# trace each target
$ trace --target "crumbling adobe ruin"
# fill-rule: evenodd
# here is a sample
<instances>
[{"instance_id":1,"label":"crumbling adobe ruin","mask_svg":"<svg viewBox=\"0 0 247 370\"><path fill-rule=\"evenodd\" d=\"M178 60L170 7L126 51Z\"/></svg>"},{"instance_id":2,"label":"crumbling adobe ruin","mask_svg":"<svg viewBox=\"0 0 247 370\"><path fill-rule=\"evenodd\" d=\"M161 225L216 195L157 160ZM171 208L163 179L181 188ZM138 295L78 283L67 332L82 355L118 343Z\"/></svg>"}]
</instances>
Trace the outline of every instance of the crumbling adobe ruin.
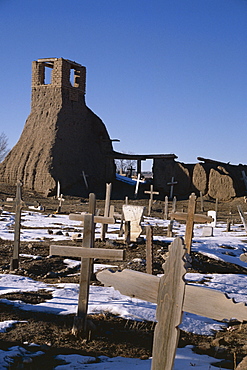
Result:
<instances>
[{"instance_id":1,"label":"crumbling adobe ruin","mask_svg":"<svg viewBox=\"0 0 247 370\"><path fill-rule=\"evenodd\" d=\"M177 183L174 187L174 195L181 197L187 197L191 192L195 192L197 195L201 194L214 199L225 200L229 200L235 197L247 195L247 177L244 179L247 174L247 165L232 165L228 163L224 163L217 161L198 157L199 163L193 164L186 164L170 159L154 159L153 174L154 172L154 187L159 190L164 194L169 194L170 188L168 184L173 176Z\"/></svg>"},{"instance_id":2,"label":"crumbling adobe ruin","mask_svg":"<svg viewBox=\"0 0 247 370\"><path fill-rule=\"evenodd\" d=\"M114 159L107 155L112 152L112 144L105 126L101 119L86 106L85 101L86 68L77 63L61 58L48 58L32 62L32 92L31 111L19 140L0 166L0 180L14 185L20 179L25 187L48 195L55 192L59 180L62 194L84 195L94 191L98 196L105 191L105 183L112 181L115 175L115 168ZM46 79L49 70L51 70L51 82L47 84Z\"/></svg>"}]
</instances>

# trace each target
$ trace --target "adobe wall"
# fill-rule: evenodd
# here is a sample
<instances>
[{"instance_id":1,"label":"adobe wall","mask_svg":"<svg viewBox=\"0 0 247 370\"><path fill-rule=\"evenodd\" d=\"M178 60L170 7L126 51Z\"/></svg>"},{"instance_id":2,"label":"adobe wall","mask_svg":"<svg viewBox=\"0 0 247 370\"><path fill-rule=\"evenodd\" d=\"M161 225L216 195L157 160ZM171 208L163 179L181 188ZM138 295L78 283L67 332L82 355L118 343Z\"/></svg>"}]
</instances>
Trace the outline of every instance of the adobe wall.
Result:
<instances>
[{"instance_id":1,"label":"adobe wall","mask_svg":"<svg viewBox=\"0 0 247 370\"><path fill-rule=\"evenodd\" d=\"M218 198L220 200L228 200L238 196L243 196L247 193L243 179L242 171L245 171L247 176L247 165L238 164L238 165L225 164L220 162L212 161L212 163L205 163L187 164L171 160L155 159L153 167L154 179L154 187L165 195L169 195L170 189L169 183L173 176L177 183L174 187L174 195L181 197L188 197L191 192L195 192L197 196L201 193L214 199Z\"/></svg>"}]
</instances>

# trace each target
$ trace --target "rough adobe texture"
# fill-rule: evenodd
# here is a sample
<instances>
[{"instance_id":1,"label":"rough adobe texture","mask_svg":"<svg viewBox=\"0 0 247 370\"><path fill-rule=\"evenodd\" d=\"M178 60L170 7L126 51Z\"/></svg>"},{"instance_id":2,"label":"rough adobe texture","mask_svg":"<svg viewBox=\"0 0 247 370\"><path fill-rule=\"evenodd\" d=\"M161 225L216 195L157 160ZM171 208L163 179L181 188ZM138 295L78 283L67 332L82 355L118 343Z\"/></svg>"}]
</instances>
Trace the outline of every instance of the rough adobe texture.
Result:
<instances>
[{"instance_id":1,"label":"rough adobe texture","mask_svg":"<svg viewBox=\"0 0 247 370\"><path fill-rule=\"evenodd\" d=\"M106 155L112 151L112 145L104 123L85 105L85 68L73 62L67 60L54 58L50 60L41 60L33 62L32 87L32 99L31 112L27 120L21 136L18 142L8 155L0 166L0 177L9 184L15 184L19 178L25 187L47 194L55 192L58 180L61 185L62 194L86 195L90 192L94 192L99 196L104 195L106 182L110 182L114 178L115 168L114 161ZM45 74L45 68L47 66L52 69L52 84L44 84ZM88 188L87 190L82 174L82 170L87 176ZM74 71L74 82L72 87L70 80L71 69Z\"/></svg>"}]
</instances>

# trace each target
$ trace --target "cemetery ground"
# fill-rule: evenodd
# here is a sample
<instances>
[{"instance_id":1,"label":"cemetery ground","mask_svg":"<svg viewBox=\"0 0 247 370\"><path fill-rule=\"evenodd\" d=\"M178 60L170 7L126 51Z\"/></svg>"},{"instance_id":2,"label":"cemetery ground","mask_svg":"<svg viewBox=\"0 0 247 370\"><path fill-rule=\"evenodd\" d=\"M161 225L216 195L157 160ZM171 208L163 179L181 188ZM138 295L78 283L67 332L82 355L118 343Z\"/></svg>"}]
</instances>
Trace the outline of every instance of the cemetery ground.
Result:
<instances>
[{"instance_id":1,"label":"cemetery ground","mask_svg":"<svg viewBox=\"0 0 247 370\"><path fill-rule=\"evenodd\" d=\"M9 330L5 332L0 332L0 350L4 350L17 344L30 349L29 343L36 343L45 354L41 364L40 359L34 360L32 364L21 365L28 369L53 369L54 364L54 355L76 353L89 356L107 356L112 357L119 356L146 359L152 355L152 346L154 327L154 322L128 320L109 314L99 314L89 315L89 319L94 323L95 329L92 333L90 340L83 340L72 335L71 331L74 315L59 315L21 310L17 307L0 301L0 322L8 320L25 321L25 325L16 324ZM49 284L60 283L79 283L79 266L69 267L64 263L64 257L53 256L48 259L50 245L81 245L80 234L78 240L52 241L44 236L41 241L21 242L20 251L21 255L19 269L14 273ZM197 353L206 354L218 359L219 368L234 369L234 365L247 355L247 323L239 323L233 320L228 327L209 336L190 333L181 331L180 335L179 346L193 345ZM104 248L125 249L127 258L121 262L110 263L118 268L128 268L145 272L146 245L144 241L133 243L126 245L123 241L111 240L102 241L96 240L95 247ZM232 274L247 274L247 269L238 265L213 259L198 252L194 252L192 247L192 262L188 272ZM218 203L217 221L226 222L230 219L236 223L241 223L237 208L239 203L246 212L247 206L242 197L231 201ZM37 205L41 204L45 209L44 214L49 215L55 215L58 207L58 200L54 198L45 198L35 192L23 190L23 200L28 204ZM1 295L0 299L16 300L28 303L37 304L50 299L51 295L46 290L40 290L36 292L20 292ZM162 267L168 248L169 243L157 240L153 242L154 248L154 256L153 271L155 275L163 273ZM0 239L0 273L5 274L9 272L10 262L13 252L13 241ZM62 207L62 214L88 211L88 200L76 197L65 197ZM0 201L15 196L16 188L0 183ZM159 200L154 202L151 216L162 219L164 214L164 202ZM111 204L115 206L115 211L120 213L125 200L111 200ZM178 211L187 211L188 200L179 200L176 207ZM215 200L204 199L204 211L215 208ZM148 199L137 200L129 200L130 204L142 205L148 208ZM167 230L154 225L153 231L154 235L166 235ZM104 200L97 200L96 208L100 210L100 215L104 215ZM93 274L91 285L101 285ZM17 359L10 369L17 369L19 365ZM198 198L196 212L200 214L200 202ZM71 232L69 228L63 228L62 233ZM36 259L27 258L30 254L39 257ZM61 232L61 228L57 224L57 233ZM97 259L97 263L108 263ZM48 227L46 233L50 232Z\"/></svg>"}]
</instances>

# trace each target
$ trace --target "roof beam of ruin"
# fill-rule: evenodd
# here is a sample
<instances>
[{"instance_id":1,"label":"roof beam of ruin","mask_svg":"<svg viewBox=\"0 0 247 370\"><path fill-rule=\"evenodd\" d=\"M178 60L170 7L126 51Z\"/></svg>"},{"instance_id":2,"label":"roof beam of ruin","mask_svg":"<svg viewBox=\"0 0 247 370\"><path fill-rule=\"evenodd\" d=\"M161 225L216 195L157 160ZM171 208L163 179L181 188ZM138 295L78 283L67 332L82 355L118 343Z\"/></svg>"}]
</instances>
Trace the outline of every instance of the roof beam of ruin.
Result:
<instances>
[{"instance_id":1,"label":"roof beam of ruin","mask_svg":"<svg viewBox=\"0 0 247 370\"><path fill-rule=\"evenodd\" d=\"M129 154L117 152L113 151L113 152L109 154L109 156L114 158L115 159L126 159L137 160L156 159L156 158L163 159L161 158L168 159L174 159L179 158L174 154Z\"/></svg>"}]
</instances>

